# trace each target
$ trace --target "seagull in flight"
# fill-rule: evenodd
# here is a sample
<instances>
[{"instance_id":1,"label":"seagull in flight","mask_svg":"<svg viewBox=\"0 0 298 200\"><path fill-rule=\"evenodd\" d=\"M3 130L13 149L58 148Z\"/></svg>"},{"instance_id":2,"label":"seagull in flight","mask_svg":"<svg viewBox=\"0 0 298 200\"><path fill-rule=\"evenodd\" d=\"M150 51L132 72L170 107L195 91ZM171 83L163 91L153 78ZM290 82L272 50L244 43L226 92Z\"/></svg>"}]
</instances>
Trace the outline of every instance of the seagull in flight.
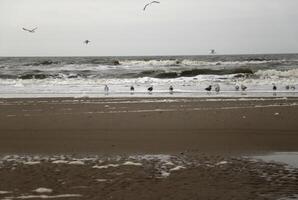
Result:
<instances>
[{"instance_id":1,"label":"seagull in flight","mask_svg":"<svg viewBox=\"0 0 298 200\"><path fill-rule=\"evenodd\" d=\"M86 40L83 42L87 45L92 41Z\"/></svg>"},{"instance_id":2,"label":"seagull in flight","mask_svg":"<svg viewBox=\"0 0 298 200\"><path fill-rule=\"evenodd\" d=\"M37 28L37 27L33 29L22 28L23 30L31 33L35 33L35 31Z\"/></svg>"},{"instance_id":3,"label":"seagull in flight","mask_svg":"<svg viewBox=\"0 0 298 200\"><path fill-rule=\"evenodd\" d=\"M161 4L160 3L159 1L153 1L149 3L144 6L143 11L145 11L148 6L155 3L157 4Z\"/></svg>"},{"instance_id":4,"label":"seagull in flight","mask_svg":"<svg viewBox=\"0 0 298 200\"><path fill-rule=\"evenodd\" d=\"M213 54L217 54L216 53L215 49L211 49L210 52L210 54L215 55Z\"/></svg>"}]
</instances>

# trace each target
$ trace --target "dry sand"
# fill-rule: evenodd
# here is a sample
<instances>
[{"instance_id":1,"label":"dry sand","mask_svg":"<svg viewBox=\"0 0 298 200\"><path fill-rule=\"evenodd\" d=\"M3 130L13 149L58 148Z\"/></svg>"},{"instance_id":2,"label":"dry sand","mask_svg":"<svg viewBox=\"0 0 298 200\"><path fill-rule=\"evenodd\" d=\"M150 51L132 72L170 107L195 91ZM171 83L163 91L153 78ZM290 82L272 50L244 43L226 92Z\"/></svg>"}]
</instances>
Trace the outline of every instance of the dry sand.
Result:
<instances>
[{"instance_id":1,"label":"dry sand","mask_svg":"<svg viewBox=\"0 0 298 200\"><path fill-rule=\"evenodd\" d=\"M3 155L0 161L0 199L45 198L74 199L165 199L274 199L294 197L298 192L298 169L289 169L283 165L251 161L241 156L250 154L279 151L298 151L298 125L297 121L298 99L294 98L282 99L267 98L263 99L168 99L108 99L71 99L59 98L55 99L0 99L0 154ZM40 194L35 191L39 187L53 189L52 194L44 193ZM76 154L80 159L73 155L68 157L57 157L53 155L69 155ZM100 156L88 160L87 155ZM148 159L148 154L155 155L154 159ZM7 154L17 154L18 156L5 156ZM138 159L131 155L142 155ZM62 196L69 194L78 196Z\"/></svg>"}]
</instances>

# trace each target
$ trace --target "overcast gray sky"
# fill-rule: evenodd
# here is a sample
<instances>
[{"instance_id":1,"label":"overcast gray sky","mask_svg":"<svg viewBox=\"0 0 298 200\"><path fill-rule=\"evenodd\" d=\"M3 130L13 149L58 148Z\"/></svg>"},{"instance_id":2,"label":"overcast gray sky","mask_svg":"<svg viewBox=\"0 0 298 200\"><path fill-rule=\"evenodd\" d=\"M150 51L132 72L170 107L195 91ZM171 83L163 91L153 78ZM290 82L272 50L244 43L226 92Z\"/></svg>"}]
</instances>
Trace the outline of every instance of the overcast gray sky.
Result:
<instances>
[{"instance_id":1,"label":"overcast gray sky","mask_svg":"<svg viewBox=\"0 0 298 200\"><path fill-rule=\"evenodd\" d=\"M143 6L151 0L12 0L0 0L0 56L90 56L143 55L187 55L208 54L210 48L214 48L221 54L270 53L285 53L298 52L298 27L297 23L298 17L298 0L160 0L161 4L153 4L146 12L142 11ZM32 34L22 31L22 27L33 28L38 25L37 33ZM82 43L86 39L92 40L91 44L87 46Z\"/></svg>"}]
</instances>

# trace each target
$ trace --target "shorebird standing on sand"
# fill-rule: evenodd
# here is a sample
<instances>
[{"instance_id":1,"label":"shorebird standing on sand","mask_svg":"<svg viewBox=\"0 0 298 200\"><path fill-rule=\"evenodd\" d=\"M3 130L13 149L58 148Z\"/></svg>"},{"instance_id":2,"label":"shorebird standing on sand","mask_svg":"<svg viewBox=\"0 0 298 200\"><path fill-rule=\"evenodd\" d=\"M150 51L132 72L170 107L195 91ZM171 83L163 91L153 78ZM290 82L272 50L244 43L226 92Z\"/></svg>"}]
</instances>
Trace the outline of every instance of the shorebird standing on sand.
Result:
<instances>
[{"instance_id":1,"label":"shorebird standing on sand","mask_svg":"<svg viewBox=\"0 0 298 200\"><path fill-rule=\"evenodd\" d=\"M239 91L240 88L239 85L236 85L235 88L236 91Z\"/></svg>"},{"instance_id":2,"label":"shorebird standing on sand","mask_svg":"<svg viewBox=\"0 0 298 200\"><path fill-rule=\"evenodd\" d=\"M277 89L277 85L276 87L275 83L271 84L273 85L273 88L272 88L275 92Z\"/></svg>"},{"instance_id":3,"label":"shorebird standing on sand","mask_svg":"<svg viewBox=\"0 0 298 200\"><path fill-rule=\"evenodd\" d=\"M135 90L134 86L131 86L130 89L130 94L133 94Z\"/></svg>"},{"instance_id":4,"label":"shorebird standing on sand","mask_svg":"<svg viewBox=\"0 0 298 200\"><path fill-rule=\"evenodd\" d=\"M131 86L130 89L131 92L134 92L135 89L134 86Z\"/></svg>"},{"instance_id":5,"label":"shorebird standing on sand","mask_svg":"<svg viewBox=\"0 0 298 200\"><path fill-rule=\"evenodd\" d=\"M216 93L219 93L220 91L220 86L221 85L217 84L216 83L215 88Z\"/></svg>"},{"instance_id":6,"label":"shorebird standing on sand","mask_svg":"<svg viewBox=\"0 0 298 200\"><path fill-rule=\"evenodd\" d=\"M204 89L206 90L209 95L212 89L212 85L210 85L206 88Z\"/></svg>"},{"instance_id":7,"label":"shorebird standing on sand","mask_svg":"<svg viewBox=\"0 0 298 200\"><path fill-rule=\"evenodd\" d=\"M169 87L169 90L170 94L173 94L174 89L172 85Z\"/></svg>"},{"instance_id":8,"label":"shorebird standing on sand","mask_svg":"<svg viewBox=\"0 0 298 200\"><path fill-rule=\"evenodd\" d=\"M242 91L246 91L247 90L247 86L246 86L242 84L241 83L241 87Z\"/></svg>"},{"instance_id":9,"label":"shorebird standing on sand","mask_svg":"<svg viewBox=\"0 0 298 200\"><path fill-rule=\"evenodd\" d=\"M35 30L39 27L37 27L33 29L22 28L23 30L31 33L35 33Z\"/></svg>"},{"instance_id":10,"label":"shorebird standing on sand","mask_svg":"<svg viewBox=\"0 0 298 200\"><path fill-rule=\"evenodd\" d=\"M105 85L104 90L106 94L109 93L109 89L108 85Z\"/></svg>"},{"instance_id":11,"label":"shorebird standing on sand","mask_svg":"<svg viewBox=\"0 0 298 200\"><path fill-rule=\"evenodd\" d=\"M153 1L149 3L144 6L143 11L145 11L148 6L155 3L157 4L161 4L160 3L159 1Z\"/></svg>"},{"instance_id":12,"label":"shorebird standing on sand","mask_svg":"<svg viewBox=\"0 0 298 200\"><path fill-rule=\"evenodd\" d=\"M150 94L153 90L153 86L151 86L147 89Z\"/></svg>"}]
</instances>

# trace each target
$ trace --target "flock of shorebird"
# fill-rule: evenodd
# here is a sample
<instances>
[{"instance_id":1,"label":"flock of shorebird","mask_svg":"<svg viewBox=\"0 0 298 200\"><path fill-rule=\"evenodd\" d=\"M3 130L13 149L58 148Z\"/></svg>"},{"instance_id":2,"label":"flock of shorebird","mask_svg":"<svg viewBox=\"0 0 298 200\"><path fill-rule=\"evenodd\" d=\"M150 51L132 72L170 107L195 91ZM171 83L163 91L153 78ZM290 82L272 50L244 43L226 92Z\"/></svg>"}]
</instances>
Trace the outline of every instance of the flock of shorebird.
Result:
<instances>
[{"instance_id":1,"label":"flock of shorebird","mask_svg":"<svg viewBox=\"0 0 298 200\"><path fill-rule=\"evenodd\" d=\"M207 94L210 94L213 88L216 93L220 93L221 89L220 85L218 84L214 84L216 85L210 85L204 89L207 91ZM242 84L240 85L235 85L235 91L240 91L240 90L244 92L246 91L248 87L246 85ZM294 90L296 89L295 85L288 85L284 88L287 90ZM171 84L168 91L172 94L174 92L174 88ZM109 86L107 85L105 85L104 89L105 93L109 93ZM153 92L153 86L149 86L147 89L148 92L151 93ZM272 89L273 91L277 91L277 87L276 84L273 83ZM134 86L130 86L130 91L132 94L135 90L135 88Z\"/></svg>"}]
</instances>

